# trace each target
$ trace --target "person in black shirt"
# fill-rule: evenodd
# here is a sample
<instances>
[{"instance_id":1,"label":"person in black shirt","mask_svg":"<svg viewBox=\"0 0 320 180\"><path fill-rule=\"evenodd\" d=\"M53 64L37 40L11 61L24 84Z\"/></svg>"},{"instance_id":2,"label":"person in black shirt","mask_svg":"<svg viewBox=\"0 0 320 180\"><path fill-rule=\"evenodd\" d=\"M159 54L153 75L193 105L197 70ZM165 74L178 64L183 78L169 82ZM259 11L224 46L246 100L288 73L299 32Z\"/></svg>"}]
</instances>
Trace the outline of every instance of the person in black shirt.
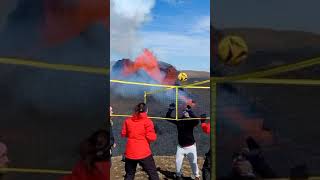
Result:
<instances>
[{"instance_id":1,"label":"person in black shirt","mask_svg":"<svg viewBox=\"0 0 320 180\"><path fill-rule=\"evenodd\" d=\"M170 122L176 125L178 133L178 143L176 155L176 175L177 179L181 179L182 177L182 168L183 160L185 156L188 158L190 165L192 169L193 177L194 179L198 180L200 176L197 161L197 153L196 144L193 132L194 128L199 124L199 120L167 120ZM194 114L191 109L191 106L188 105L185 111L183 111L182 119L189 118L197 118ZM172 115L171 115L175 108L175 104L173 102L169 107L168 111L166 114L166 118L172 118Z\"/></svg>"}]
</instances>

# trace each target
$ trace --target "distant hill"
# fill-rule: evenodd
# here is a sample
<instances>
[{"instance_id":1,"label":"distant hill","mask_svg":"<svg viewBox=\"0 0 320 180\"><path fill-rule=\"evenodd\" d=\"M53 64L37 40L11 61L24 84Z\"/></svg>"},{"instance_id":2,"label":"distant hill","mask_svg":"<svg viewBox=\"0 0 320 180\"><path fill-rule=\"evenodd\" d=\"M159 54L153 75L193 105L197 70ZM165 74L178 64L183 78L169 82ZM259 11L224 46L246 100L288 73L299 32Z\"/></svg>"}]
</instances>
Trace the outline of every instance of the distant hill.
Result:
<instances>
[{"instance_id":1,"label":"distant hill","mask_svg":"<svg viewBox=\"0 0 320 180\"><path fill-rule=\"evenodd\" d=\"M186 72L187 73L189 78L197 78L208 79L210 78L210 74L209 72L201 71L186 70L182 70L182 72Z\"/></svg>"},{"instance_id":2,"label":"distant hill","mask_svg":"<svg viewBox=\"0 0 320 180\"><path fill-rule=\"evenodd\" d=\"M218 61L216 56L214 61L211 62L215 68L216 74L220 76L250 72L262 69L270 68L281 65L293 63L320 56L320 35L308 32L288 31L279 31L267 29L249 28L236 28L232 29L214 30L215 41L216 43L227 35L236 35L242 37L247 43L249 50L249 54L247 60L242 64L236 67L231 67L225 66ZM290 74L294 77L300 77L300 78L308 76L310 78L315 75L319 77L320 73L311 75L316 68L318 73L320 68L316 66L307 70L301 70L298 72L291 72ZM286 73L283 77L288 77ZM217 48L213 54L216 54Z\"/></svg>"}]
</instances>

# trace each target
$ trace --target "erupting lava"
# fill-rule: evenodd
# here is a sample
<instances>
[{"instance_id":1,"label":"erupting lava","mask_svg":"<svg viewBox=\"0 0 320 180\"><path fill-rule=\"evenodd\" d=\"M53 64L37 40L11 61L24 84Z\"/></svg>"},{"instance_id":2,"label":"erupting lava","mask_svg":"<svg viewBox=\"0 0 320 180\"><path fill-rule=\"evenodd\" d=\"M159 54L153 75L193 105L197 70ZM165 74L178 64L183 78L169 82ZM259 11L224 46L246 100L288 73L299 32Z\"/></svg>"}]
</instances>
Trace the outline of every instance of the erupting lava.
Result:
<instances>
[{"instance_id":1,"label":"erupting lava","mask_svg":"<svg viewBox=\"0 0 320 180\"><path fill-rule=\"evenodd\" d=\"M157 59L150 50L146 49L144 49L142 53L133 61L131 61L128 59L124 59L123 61L122 71L121 75L127 77L138 72L139 70L143 70L154 80L160 84L171 85L172 85L176 84L177 76L178 72L173 66L159 62Z\"/></svg>"},{"instance_id":2,"label":"erupting lava","mask_svg":"<svg viewBox=\"0 0 320 180\"><path fill-rule=\"evenodd\" d=\"M152 52L147 49L144 49L143 53L138 56L133 63L130 63L125 66L123 71L123 75L127 76L137 72L137 71L141 69L145 71L148 75L158 82L162 82L162 77L157 59L156 58L152 53Z\"/></svg>"}]
</instances>

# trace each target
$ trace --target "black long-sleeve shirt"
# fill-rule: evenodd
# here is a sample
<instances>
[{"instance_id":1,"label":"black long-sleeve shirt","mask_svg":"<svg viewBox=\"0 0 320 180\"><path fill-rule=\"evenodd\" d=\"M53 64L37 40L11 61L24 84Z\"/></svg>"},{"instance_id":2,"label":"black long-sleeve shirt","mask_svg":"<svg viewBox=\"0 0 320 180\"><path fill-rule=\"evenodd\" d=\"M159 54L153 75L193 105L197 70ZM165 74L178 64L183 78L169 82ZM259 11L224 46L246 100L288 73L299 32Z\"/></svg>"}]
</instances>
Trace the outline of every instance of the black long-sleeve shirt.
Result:
<instances>
[{"instance_id":1,"label":"black long-sleeve shirt","mask_svg":"<svg viewBox=\"0 0 320 180\"><path fill-rule=\"evenodd\" d=\"M113 146L115 142L115 140L113 132L112 127L110 127L110 146Z\"/></svg>"},{"instance_id":2,"label":"black long-sleeve shirt","mask_svg":"<svg viewBox=\"0 0 320 180\"><path fill-rule=\"evenodd\" d=\"M193 133L194 127L195 127L199 124L199 120L183 120L179 121L173 120L167 120L170 122L176 125L177 126L178 136L178 142L181 147L185 147L193 145L195 142L194 134ZM173 110L169 109L167 113L166 114L166 118L172 118L171 113L172 115ZM188 112L190 117L192 118L196 118L196 117L191 110L189 111ZM182 118L184 118L183 116Z\"/></svg>"}]
</instances>

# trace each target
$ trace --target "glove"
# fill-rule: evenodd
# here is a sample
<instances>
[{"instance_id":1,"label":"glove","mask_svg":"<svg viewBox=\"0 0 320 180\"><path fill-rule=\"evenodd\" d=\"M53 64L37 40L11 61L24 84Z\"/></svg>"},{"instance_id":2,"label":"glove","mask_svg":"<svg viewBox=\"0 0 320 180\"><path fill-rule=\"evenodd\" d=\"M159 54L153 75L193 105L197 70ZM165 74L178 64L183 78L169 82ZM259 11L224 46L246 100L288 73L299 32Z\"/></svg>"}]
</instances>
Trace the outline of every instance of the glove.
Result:
<instances>
[{"instance_id":1,"label":"glove","mask_svg":"<svg viewBox=\"0 0 320 180\"><path fill-rule=\"evenodd\" d=\"M171 103L169 106L169 110L174 110L175 108L175 103Z\"/></svg>"}]
</instances>

